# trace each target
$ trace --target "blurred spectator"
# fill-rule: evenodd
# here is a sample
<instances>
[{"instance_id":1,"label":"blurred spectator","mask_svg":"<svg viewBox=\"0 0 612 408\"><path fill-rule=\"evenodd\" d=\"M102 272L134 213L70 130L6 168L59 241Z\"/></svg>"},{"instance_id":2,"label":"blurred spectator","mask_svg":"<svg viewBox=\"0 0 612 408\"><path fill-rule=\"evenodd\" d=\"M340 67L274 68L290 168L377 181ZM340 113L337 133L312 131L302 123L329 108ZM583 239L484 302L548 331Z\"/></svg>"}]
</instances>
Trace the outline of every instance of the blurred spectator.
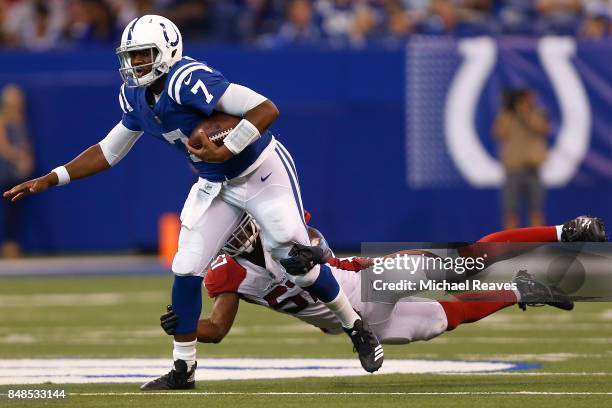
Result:
<instances>
[{"instance_id":1,"label":"blurred spectator","mask_svg":"<svg viewBox=\"0 0 612 408\"><path fill-rule=\"evenodd\" d=\"M158 1L152 0L108 0L113 12L116 16L116 28L118 32L121 32L131 20L140 16L148 14L155 14L156 10L159 10L167 1L162 4Z\"/></svg>"},{"instance_id":2,"label":"blurred spectator","mask_svg":"<svg viewBox=\"0 0 612 408\"><path fill-rule=\"evenodd\" d=\"M281 24L285 13L284 9L287 2L282 2L270 0L241 0L238 5L240 10L237 13L237 39L244 43L256 42L263 35L274 33Z\"/></svg>"},{"instance_id":3,"label":"blurred spectator","mask_svg":"<svg viewBox=\"0 0 612 408\"><path fill-rule=\"evenodd\" d=\"M25 110L25 99L22 90L14 85L6 85L2 90L1 96L0 119L0 184L3 192L26 180L32 174L34 162L27 127L27 120ZM18 257L21 253L18 241L18 230L20 219L21 203L13 203L2 199L5 210L3 216L3 241L0 247L0 256L5 257Z\"/></svg>"},{"instance_id":4,"label":"blurred spectator","mask_svg":"<svg viewBox=\"0 0 612 408\"><path fill-rule=\"evenodd\" d=\"M535 5L535 0L498 0L496 6L496 15L497 19L500 23L502 31L509 34L535 34L536 28L534 22L537 18L538 14Z\"/></svg>"},{"instance_id":5,"label":"blurred spectator","mask_svg":"<svg viewBox=\"0 0 612 408\"><path fill-rule=\"evenodd\" d=\"M323 45L334 47L360 47L372 44L400 46L413 34L468 36L506 34L533 35L557 34L601 38L610 35L611 0L299 0L36 0L0 0L0 44L31 49L47 49L66 44L114 43L125 26L134 18L147 14L161 14L173 20L181 29L184 39L225 43L260 44L265 46L286 44Z\"/></svg>"},{"instance_id":6,"label":"blurred spectator","mask_svg":"<svg viewBox=\"0 0 612 408\"><path fill-rule=\"evenodd\" d=\"M416 20L405 8L400 0L386 0L382 2L387 16L386 28L387 42L391 41L402 42L407 39L409 35L413 33L416 27Z\"/></svg>"},{"instance_id":7,"label":"blurred spectator","mask_svg":"<svg viewBox=\"0 0 612 408\"><path fill-rule=\"evenodd\" d=\"M355 6L353 21L349 31L350 45L357 47L361 47L365 45L378 34L376 31L381 21L380 16L372 7L365 3L360 3Z\"/></svg>"},{"instance_id":8,"label":"blurred spectator","mask_svg":"<svg viewBox=\"0 0 612 408\"><path fill-rule=\"evenodd\" d=\"M3 27L0 31L0 45L4 46L8 45L9 42L7 37L7 33L5 27L6 27L7 15L10 8L10 4L5 0L0 0L0 27Z\"/></svg>"},{"instance_id":9,"label":"blurred spectator","mask_svg":"<svg viewBox=\"0 0 612 408\"><path fill-rule=\"evenodd\" d=\"M317 12L322 18L322 24L324 31L330 35L335 35L347 32L351 24L353 12L353 0L316 0L314 4Z\"/></svg>"},{"instance_id":10,"label":"blurred spectator","mask_svg":"<svg viewBox=\"0 0 612 408\"><path fill-rule=\"evenodd\" d=\"M117 30L116 32L115 16L109 3L103 0L71 0L67 9L68 19L65 32L67 39L77 44L113 43L116 39Z\"/></svg>"},{"instance_id":11,"label":"blurred spectator","mask_svg":"<svg viewBox=\"0 0 612 408\"><path fill-rule=\"evenodd\" d=\"M477 35L489 33L494 33L497 29L497 25L492 19L492 12L493 0L430 0L429 15L424 23L425 32L436 34L443 33L452 33L460 35Z\"/></svg>"},{"instance_id":12,"label":"blurred spectator","mask_svg":"<svg viewBox=\"0 0 612 408\"><path fill-rule=\"evenodd\" d=\"M343 46L349 44L349 35L354 19L353 0L316 0L315 7L317 13L321 19L321 26L324 33L331 43L332 46Z\"/></svg>"},{"instance_id":13,"label":"blurred spectator","mask_svg":"<svg viewBox=\"0 0 612 408\"><path fill-rule=\"evenodd\" d=\"M425 20L430 13L431 3L432 0L400 0L403 4L405 9L415 21L420 21Z\"/></svg>"},{"instance_id":14,"label":"blurred spectator","mask_svg":"<svg viewBox=\"0 0 612 408\"><path fill-rule=\"evenodd\" d=\"M210 34L211 26L209 19L209 7L211 0L172 0L155 13L163 15L175 23L179 27L183 36L187 38L201 39Z\"/></svg>"},{"instance_id":15,"label":"blurred spectator","mask_svg":"<svg viewBox=\"0 0 612 408\"><path fill-rule=\"evenodd\" d=\"M321 31L315 23L313 6L309 0L289 0L287 8L287 21L280 28L273 40L273 45L314 45L321 44L323 39Z\"/></svg>"},{"instance_id":16,"label":"blurred spectator","mask_svg":"<svg viewBox=\"0 0 612 408\"><path fill-rule=\"evenodd\" d=\"M522 206L527 205L529 213L529 225L534 226L543 225L544 221L543 206L544 190L539 174L540 167L547 157L547 145L546 141L550 128L549 121L543 109L537 105L534 91L526 89L506 91L503 97L503 106L495 120L493 132L501 147L501 160L506 172L506 178L503 190L503 222L506 229L519 227L519 213Z\"/></svg>"},{"instance_id":17,"label":"blurred spectator","mask_svg":"<svg viewBox=\"0 0 612 408\"><path fill-rule=\"evenodd\" d=\"M24 0L19 2L15 2L8 8L4 22L3 27L7 43L12 46L17 46L35 50L42 50L52 48L58 45L61 38L62 29L64 21L64 1L60 0Z\"/></svg>"},{"instance_id":18,"label":"blurred spectator","mask_svg":"<svg viewBox=\"0 0 612 408\"><path fill-rule=\"evenodd\" d=\"M601 39L609 36L612 32L612 25L611 21L612 17L612 1L606 0L585 0L584 8L585 18L581 26L579 34L584 37L595 39Z\"/></svg>"},{"instance_id":19,"label":"blurred spectator","mask_svg":"<svg viewBox=\"0 0 612 408\"><path fill-rule=\"evenodd\" d=\"M459 21L459 14L457 9L451 0L432 0L431 2L430 11L433 17L430 21L430 26L435 30L442 32L453 32Z\"/></svg>"},{"instance_id":20,"label":"blurred spectator","mask_svg":"<svg viewBox=\"0 0 612 408\"><path fill-rule=\"evenodd\" d=\"M536 6L539 14L538 23L538 31L542 34L552 34L571 35L575 34L580 23L582 15L582 4L581 0L536 0Z\"/></svg>"},{"instance_id":21,"label":"blurred spectator","mask_svg":"<svg viewBox=\"0 0 612 408\"><path fill-rule=\"evenodd\" d=\"M329 43L333 47L343 47L347 46L360 47L365 45L376 37L381 37L384 33L380 26L383 20L381 13L384 12L384 5L372 0L368 1L364 0L318 0L315 4L317 12L320 17L322 29ZM396 18L396 29L401 30L399 22Z\"/></svg>"},{"instance_id":22,"label":"blurred spectator","mask_svg":"<svg viewBox=\"0 0 612 408\"><path fill-rule=\"evenodd\" d=\"M499 31L499 27L493 19L493 0L454 0L457 4L461 31L459 34L468 35L480 35L488 33L495 33Z\"/></svg>"}]
</instances>

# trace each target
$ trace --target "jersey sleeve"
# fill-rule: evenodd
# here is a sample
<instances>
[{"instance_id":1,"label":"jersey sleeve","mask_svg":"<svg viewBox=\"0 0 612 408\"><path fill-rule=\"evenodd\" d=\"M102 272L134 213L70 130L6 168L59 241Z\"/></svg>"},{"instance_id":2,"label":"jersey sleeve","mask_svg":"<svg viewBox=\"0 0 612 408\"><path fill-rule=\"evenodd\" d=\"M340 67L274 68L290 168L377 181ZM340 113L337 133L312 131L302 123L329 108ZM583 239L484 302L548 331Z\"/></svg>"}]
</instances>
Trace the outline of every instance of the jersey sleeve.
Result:
<instances>
[{"instance_id":1,"label":"jersey sleeve","mask_svg":"<svg viewBox=\"0 0 612 408\"><path fill-rule=\"evenodd\" d=\"M329 265L343 270L350 271L358 272L362 270L366 269L374 265L373 259L369 258L355 257L349 258L331 258L327 261Z\"/></svg>"},{"instance_id":2,"label":"jersey sleeve","mask_svg":"<svg viewBox=\"0 0 612 408\"><path fill-rule=\"evenodd\" d=\"M126 93L125 84L122 84L119 94L119 103L122 110L123 114L121 122L127 129L134 131L140 131L142 130L139 122L132 106L133 105L133 101L131 93L127 92Z\"/></svg>"},{"instance_id":3,"label":"jersey sleeve","mask_svg":"<svg viewBox=\"0 0 612 408\"><path fill-rule=\"evenodd\" d=\"M192 62L180 68L170 76L168 87L168 94L170 98L180 105L187 106L203 113L207 116L211 115L219 100L230 85L228 81L220 72L215 70L200 62Z\"/></svg>"},{"instance_id":4,"label":"jersey sleeve","mask_svg":"<svg viewBox=\"0 0 612 408\"><path fill-rule=\"evenodd\" d=\"M231 257L226 255L219 255L211 264L207 272L204 282L209 297L213 298L222 293L238 293L239 286L246 277L246 269Z\"/></svg>"}]
</instances>

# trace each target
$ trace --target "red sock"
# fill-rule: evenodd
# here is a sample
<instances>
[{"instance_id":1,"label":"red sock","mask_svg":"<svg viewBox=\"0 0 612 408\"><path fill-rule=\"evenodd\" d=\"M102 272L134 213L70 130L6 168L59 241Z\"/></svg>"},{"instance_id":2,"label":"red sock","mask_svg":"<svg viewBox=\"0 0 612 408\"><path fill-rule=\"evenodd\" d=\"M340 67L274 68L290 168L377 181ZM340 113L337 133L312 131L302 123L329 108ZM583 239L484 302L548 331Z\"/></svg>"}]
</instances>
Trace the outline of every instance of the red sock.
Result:
<instances>
[{"instance_id":1,"label":"red sock","mask_svg":"<svg viewBox=\"0 0 612 408\"><path fill-rule=\"evenodd\" d=\"M486 253L487 255L487 265L506 259L527 249L534 248L532 243L553 242L558 242L556 226L546 226L544 227L537 227L510 229L497 232L488 235L482 238L474 244L459 248L458 249L459 254L464 257L479 257ZM516 244L512 246L486 245L489 243L525 243L525 245Z\"/></svg>"},{"instance_id":2,"label":"red sock","mask_svg":"<svg viewBox=\"0 0 612 408\"><path fill-rule=\"evenodd\" d=\"M502 290L500 291L470 292L455 295L456 300L452 301L439 301L445 312L448 324L446 330L449 331L454 329L462 323L469 323L477 321L517 302L516 296L512 290Z\"/></svg>"},{"instance_id":3,"label":"red sock","mask_svg":"<svg viewBox=\"0 0 612 408\"><path fill-rule=\"evenodd\" d=\"M511 229L497 232L486 236L481 239L477 242L558 242L557 231L556 226L545 226L543 227L535 227Z\"/></svg>"}]
</instances>

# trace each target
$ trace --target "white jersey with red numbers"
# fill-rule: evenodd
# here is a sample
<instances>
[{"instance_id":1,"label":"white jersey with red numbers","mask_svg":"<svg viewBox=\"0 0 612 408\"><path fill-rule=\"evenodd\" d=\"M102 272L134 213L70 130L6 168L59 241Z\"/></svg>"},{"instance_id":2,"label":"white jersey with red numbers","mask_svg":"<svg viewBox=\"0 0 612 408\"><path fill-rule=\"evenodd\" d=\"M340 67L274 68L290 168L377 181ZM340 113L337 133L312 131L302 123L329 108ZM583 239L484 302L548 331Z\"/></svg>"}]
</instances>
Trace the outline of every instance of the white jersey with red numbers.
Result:
<instances>
[{"instance_id":1,"label":"white jersey with red numbers","mask_svg":"<svg viewBox=\"0 0 612 408\"><path fill-rule=\"evenodd\" d=\"M287 276L277 276L266 269L255 264L241 257L234 258L227 255L220 255L211 264L206 275L204 284L210 297L215 297L222 293L237 293L246 301L267 307L280 312L290 314L329 333L338 333L342 332L340 322L324 303L317 299L289 280ZM360 282L356 273L332 268L332 272L348 296L353 287L358 291Z\"/></svg>"},{"instance_id":2,"label":"white jersey with red numbers","mask_svg":"<svg viewBox=\"0 0 612 408\"><path fill-rule=\"evenodd\" d=\"M342 332L342 327L339 321L323 302L314 298L306 291L296 285L284 276L279 277L265 269L241 257L233 258L227 255L220 255L211 264L206 275L204 284L210 297L215 297L222 293L238 293L243 300L284 313L292 315L307 323L317 327L328 333L337 334ZM369 324L372 330L383 343L402 344L417 340L427 340L446 331L447 322L443 307L437 302L429 299L410 297L394 304L368 303L361 302L361 276L358 272L371 264L367 259L361 258L338 259L332 258L329 263L332 272L353 306Z\"/></svg>"}]
</instances>

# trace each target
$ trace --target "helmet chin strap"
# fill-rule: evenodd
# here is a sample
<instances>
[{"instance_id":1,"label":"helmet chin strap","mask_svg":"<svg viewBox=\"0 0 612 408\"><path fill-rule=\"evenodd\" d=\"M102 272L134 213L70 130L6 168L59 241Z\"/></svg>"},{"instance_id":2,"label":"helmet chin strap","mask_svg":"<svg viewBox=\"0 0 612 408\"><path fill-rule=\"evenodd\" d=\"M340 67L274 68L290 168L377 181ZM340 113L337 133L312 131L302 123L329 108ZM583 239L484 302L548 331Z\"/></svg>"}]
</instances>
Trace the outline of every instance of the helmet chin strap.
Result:
<instances>
[{"instance_id":1,"label":"helmet chin strap","mask_svg":"<svg viewBox=\"0 0 612 408\"><path fill-rule=\"evenodd\" d=\"M154 83L158 79L162 77L165 73L157 68L156 68L153 63L152 68L150 72L141 77L137 77L135 71L138 67L129 68L132 72L132 76L131 80L134 84L131 86L141 87L146 87ZM126 85L130 86L127 82Z\"/></svg>"},{"instance_id":2,"label":"helmet chin strap","mask_svg":"<svg viewBox=\"0 0 612 408\"><path fill-rule=\"evenodd\" d=\"M143 87L147 87L153 84L161 75L157 76L154 69L152 69L152 71L141 78L139 78L139 84L139 86ZM144 82L140 83L141 81L140 80L144 80L147 82Z\"/></svg>"}]
</instances>

